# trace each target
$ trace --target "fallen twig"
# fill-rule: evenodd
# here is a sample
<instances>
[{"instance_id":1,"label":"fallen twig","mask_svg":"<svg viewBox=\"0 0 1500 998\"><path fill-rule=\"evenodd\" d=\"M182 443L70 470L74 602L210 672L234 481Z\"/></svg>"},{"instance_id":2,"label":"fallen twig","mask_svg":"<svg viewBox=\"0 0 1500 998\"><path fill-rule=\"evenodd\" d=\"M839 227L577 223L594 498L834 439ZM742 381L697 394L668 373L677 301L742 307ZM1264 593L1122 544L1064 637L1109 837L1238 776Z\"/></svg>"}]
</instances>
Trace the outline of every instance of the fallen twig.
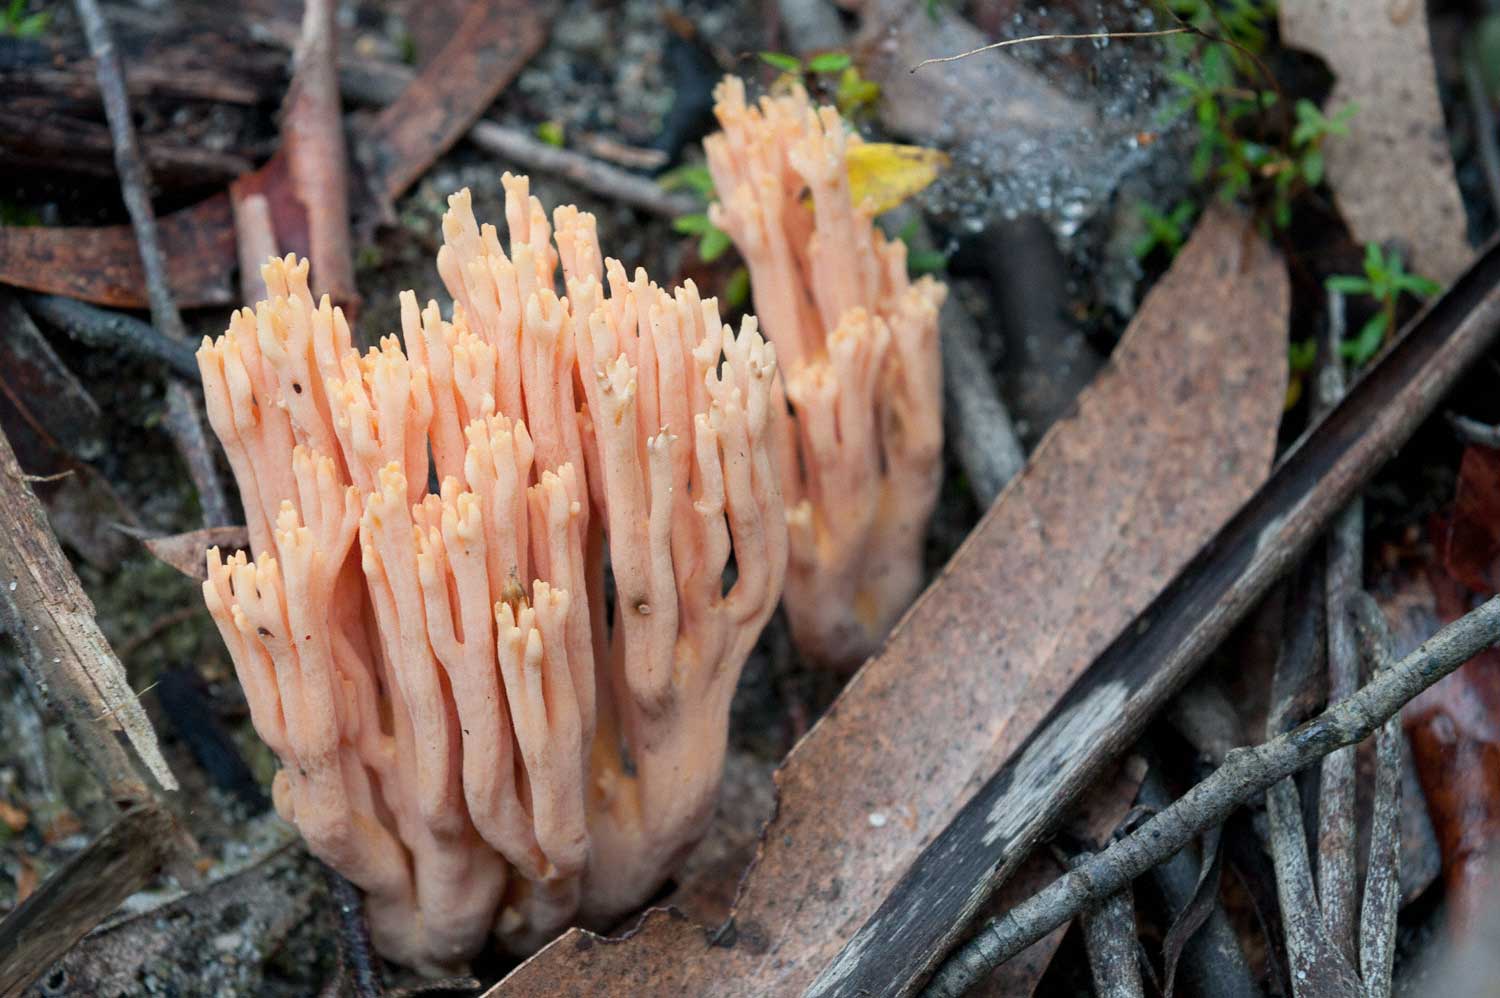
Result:
<instances>
[{"instance_id":1,"label":"fallen twig","mask_svg":"<svg viewBox=\"0 0 1500 998\"><path fill-rule=\"evenodd\" d=\"M1493 211L1500 213L1500 140L1498 140L1493 105L1489 98L1477 49L1466 45L1461 59L1466 93L1471 110L1480 163Z\"/></svg>"},{"instance_id":2,"label":"fallen twig","mask_svg":"<svg viewBox=\"0 0 1500 998\"><path fill-rule=\"evenodd\" d=\"M1355 919L1356 909L1355 752L1350 748L1330 754L1322 763L1318 806L1317 861L1318 892L1325 926L1332 943L1353 967L1355 963ZM1326 613L1329 704L1336 704L1359 687L1359 661L1348 602L1362 586L1364 517L1362 500L1357 496L1337 516L1326 542ZM1344 302L1341 293L1330 290L1328 330L1318 388L1319 402L1330 410L1345 393L1345 379L1339 352L1344 333Z\"/></svg>"},{"instance_id":3,"label":"fallen twig","mask_svg":"<svg viewBox=\"0 0 1500 998\"><path fill-rule=\"evenodd\" d=\"M481 149L529 171L558 176L604 198L612 199L658 216L672 218L697 212L701 207L690 194L665 191L655 180L577 151L548 145L526 130L489 120L478 120L469 128L466 137ZM379 106L393 105L417 76L407 67L373 60L351 60L340 63L341 87L347 98Z\"/></svg>"},{"instance_id":4,"label":"fallen twig","mask_svg":"<svg viewBox=\"0 0 1500 998\"><path fill-rule=\"evenodd\" d=\"M1415 696L1500 639L1500 597L1495 597L1440 631L1396 665L1378 675L1355 694L1311 720L1256 747L1231 750L1223 766L1130 835L1088 859L1039 894L988 925L938 972L925 993L931 998L958 998L974 983L1000 963L1063 922L1118 892L1123 886L1190 843L1202 831L1223 821L1237 808L1340 747L1356 744L1380 728Z\"/></svg>"},{"instance_id":5,"label":"fallen twig","mask_svg":"<svg viewBox=\"0 0 1500 998\"><path fill-rule=\"evenodd\" d=\"M348 974L354 998L382 998L385 994L377 958L374 953L365 916L362 896L353 884L336 871L325 864L323 868L332 899L338 912L339 949L343 966Z\"/></svg>"},{"instance_id":6,"label":"fallen twig","mask_svg":"<svg viewBox=\"0 0 1500 998\"><path fill-rule=\"evenodd\" d=\"M96 63L100 91L115 148L116 167L123 197L139 247L153 324L171 339L186 343L189 337L169 285L166 264L149 195L149 173L142 158L131 115L123 71L110 31L96 0L74 0ZM211 525L229 522L228 500L216 470L204 430L201 410L191 391L177 379L169 379L166 390L167 412L164 424L183 457L196 488L206 521Z\"/></svg>"},{"instance_id":7,"label":"fallen twig","mask_svg":"<svg viewBox=\"0 0 1500 998\"><path fill-rule=\"evenodd\" d=\"M129 755L114 734L121 730L162 789L177 790L177 785L142 706L135 698L123 668L95 622L91 604L48 527L42 507L26 483L8 441L0 433L0 617L21 645L20 659L34 685L58 711L86 765L97 774L114 802L131 803L153 799L154 794L141 780Z\"/></svg>"},{"instance_id":8,"label":"fallen twig","mask_svg":"<svg viewBox=\"0 0 1500 998\"><path fill-rule=\"evenodd\" d=\"M998 387L980 347L981 332L969 311L950 293L940 315L945 413L945 423L956 455L979 507L985 510L1005 486L1024 466L1025 456L1009 414L1000 397Z\"/></svg>"},{"instance_id":9,"label":"fallen twig","mask_svg":"<svg viewBox=\"0 0 1500 998\"><path fill-rule=\"evenodd\" d=\"M671 218L696 212L701 208L691 195L666 191L655 181L577 152L549 145L522 130L485 120L474 123L467 137L483 150L509 160L526 169L558 176L594 193L659 216Z\"/></svg>"},{"instance_id":10,"label":"fallen twig","mask_svg":"<svg viewBox=\"0 0 1500 998\"><path fill-rule=\"evenodd\" d=\"M24 297L26 308L36 317L87 346L114 348L138 358L165 365L178 376L195 381L200 376L192 349L183 342L168 338L155 327L132 316L95 307L80 301L59 296L33 294Z\"/></svg>"},{"instance_id":11,"label":"fallen twig","mask_svg":"<svg viewBox=\"0 0 1500 998\"><path fill-rule=\"evenodd\" d=\"M171 814L154 803L137 804L121 815L102 835L63 865L0 923L0 996L20 995L79 940L115 910L126 897L145 886L169 857L177 841Z\"/></svg>"},{"instance_id":12,"label":"fallen twig","mask_svg":"<svg viewBox=\"0 0 1500 998\"><path fill-rule=\"evenodd\" d=\"M1395 714L1380 727L1376 744L1376 772L1366 879L1359 923L1358 963L1365 998L1388 998L1391 993L1397 918L1400 901L1402 736L1400 716ZM1392 668L1392 641L1387 621L1370 595L1360 590L1350 601L1363 654L1375 675L1383 675Z\"/></svg>"},{"instance_id":13,"label":"fallen twig","mask_svg":"<svg viewBox=\"0 0 1500 998\"><path fill-rule=\"evenodd\" d=\"M1446 414L1446 418L1460 440L1466 443L1500 450L1500 425L1489 424L1451 412Z\"/></svg>"},{"instance_id":14,"label":"fallen twig","mask_svg":"<svg viewBox=\"0 0 1500 998\"><path fill-rule=\"evenodd\" d=\"M1167 953L1164 993L1170 995L1174 981L1187 980L1189 992L1206 998L1259 998L1261 991L1250 971L1237 937L1219 900L1217 876L1213 882L1206 915L1197 929L1182 945L1179 958L1174 967ZM1166 913L1175 926L1199 895L1201 874L1199 858L1187 847L1152 869L1151 876L1166 905ZM1152 765L1142 783L1138 804L1154 814L1170 806L1172 799L1157 767Z\"/></svg>"},{"instance_id":15,"label":"fallen twig","mask_svg":"<svg viewBox=\"0 0 1500 998\"><path fill-rule=\"evenodd\" d=\"M1284 931L1292 994L1299 996L1326 993L1354 998L1354 967L1331 942L1320 911L1298 787L1291 777L1276 782L1266 793L1267 831ZM1322 696L1326 648L1326 564L1312 557L1304 565L1287 601L1288 621L1272 677L1271 698L1265 732L1267 738L1283 736L1302 723Z\"/></svg>"},{"instance_id":16,"label":"fallen twig","mask_svg":"<svg viewBox=\"0 0 1500 998\"><path fill-rule=\"evenodd\" d=\"M1143 998L1144 992L1137 955L1137 939L1133 895L1127 882L1125 887L1108 898L1096 908L1082 916L1085 944L1096 995L1100 998Z\"/></svg>"}]
</instances>

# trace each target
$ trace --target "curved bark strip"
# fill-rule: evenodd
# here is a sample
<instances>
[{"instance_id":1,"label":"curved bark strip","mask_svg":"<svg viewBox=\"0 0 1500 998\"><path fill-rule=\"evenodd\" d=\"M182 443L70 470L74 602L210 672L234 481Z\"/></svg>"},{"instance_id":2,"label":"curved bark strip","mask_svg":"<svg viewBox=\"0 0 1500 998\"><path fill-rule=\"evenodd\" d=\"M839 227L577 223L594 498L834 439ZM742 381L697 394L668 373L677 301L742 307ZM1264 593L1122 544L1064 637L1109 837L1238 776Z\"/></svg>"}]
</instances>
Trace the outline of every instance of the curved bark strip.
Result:
<instances>
[{"instance_id":1,"label":"curved bark strip","mask_svg":"<svg viewBox=\"0 0 1500 998\"><path fill-rule=\"evenodd\" d=\"M0 283L116 308L146 309L145 277L135 235L130 225L94 227L0 226ZM219 194L156 220L167 267L169 285L180 308L227 305L238 297L233 281L236 262L236 247L228 194Z\"/></svg>"}]
</instances>

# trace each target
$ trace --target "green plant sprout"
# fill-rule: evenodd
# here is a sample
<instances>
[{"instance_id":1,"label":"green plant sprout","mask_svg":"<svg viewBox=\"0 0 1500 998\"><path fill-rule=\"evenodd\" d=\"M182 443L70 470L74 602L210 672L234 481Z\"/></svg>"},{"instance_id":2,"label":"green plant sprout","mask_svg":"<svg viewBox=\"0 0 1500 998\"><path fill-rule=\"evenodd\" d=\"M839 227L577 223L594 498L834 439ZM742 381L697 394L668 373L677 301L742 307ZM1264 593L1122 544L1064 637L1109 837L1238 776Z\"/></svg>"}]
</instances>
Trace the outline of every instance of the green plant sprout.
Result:
<instances>
[{"instance_id":1,"label":"green plant sprout","mask_svg":"<svg viewBox=\"0 0 1500 998\"><path fill-rule=\"evenodd\" d=\"M538 139L547 145L558 148L565 146L565 128L561 121L555 119L551 119L538 124L535 129L535 134Z\"/></svg>"},{"instance_id":2,"label":"green plant sprout","mask_svg":"<svg viewBox=\"0 0 1500 998\"><path fill-rule=\"evenodd\" d=\"M1318 352L1317 339L1309 338L1301 341L1293 341L1288 344L1288 354L1289 376L1284 405L1284 411L1289 411L1295 407L1303 395L1307 377L1312 371L1316 363Z\"/></svg>"},{"instance_id":3,"label":"green plant sprout","mask_svg":"<svg viewBox=\"0 0 1500 998\"><path fill-rule=\"evenodd\" d=\"M1145 201L1139 205L1140 219L1147 229L1133 245L1132 251L1137 260L1144 259L1159 247L1170 257L1174 257L1187 238L1189 227L1197 213L1197 204L1185 199L1176 203L1169 211L1163 212Z\"/></svg>"},{"instance_id":4,"label":"green plant sprout","mask_svg":"<svg viewBox=\"0 0 1500 998\"><path fill-rule=\"evenodd\" d=\"M673 220L673 227L678 233L699 236L699 257L705 264L715 261L732 245L729 236L716 226L705 213L694 213L680 216Z\"/></svg>"},{"instance_id":5,"label":"green plant sprout","mask_svg":"<svg viewBox=\"0 0 1500 998\"><path fill-rule=\"evenodd\" d=\"M673 220L673 229L680 233L697 236L699 257L704 263L712 263L731 247L730 237L715 225L704 211L679 216ZM699 164L684 164L662 175L658 182L665 190L686 190L695 195L706 207L716 196L712 178L706 166ZM730 308L742 307L749 299L749 273L742 265L732 273L726 282L724 290L724 302Z\"/></svg>"},{"instance_id":6,"label":"green plant sprout","mask_svg":"<svg viewBox=\"0 0 1500 998\"><path fill-rule=\"evenodd\" d=\"M1328 290L1348 295L1369 296L1377 303L1378 309L1354 337L1345 339L1340 345L1340 354L1354 365L1363 365L1379 351L1396 324L1398 302L1402 294L1408 294L1420 300L1438 293L1440 285L1433 280L1407 272L1398 253L1384 251L1378 243L1372 242L1366 246L1362 275L1335 275L1324 281Z\"/></svg>"},{"instance_id":7,"label":"green plant sprout","mask_svg":"<svg viewBox=\"0 0 1500 998\"><path fill-rule=\"evenodd\" d=\"M842 51L831 51L814 55L804 62L791 55L775 52L760 52L758 58L795 82L800 83L811 91L816 90L830 94L841 115L847 118L872 108L880 96L880 84L862 77L850 54ZM825 78L836 76L832 83Z\"/></svg>"},{"instance_id":8,"label":"green plant sprout","mask_svg":"<svg viewBox=\"0 0 1500 998\"><path fill-rule=\"evenodd\" d=\"M673 220L674 231L699 237L699 257L706 264L718 259L730 246L729 236L718 228L704 211L679 216ZM686 164L663 174L659 180L660 186L667 190L685 190L695 195L705 207L716 198L713 182L706 165L698 164Z\"/></svg>"},{"instance_id":9,"label":"green plant sprout","mask_svg":"<svg viewBox=\"0 0 1500 998\"><path fill-rule=\"evenodd\" d=\"M1224 201L1247 200L1279 229L1291 223L1293 203L1303 191L1320 186L1324 177L1324 141L1330 136L1345 136L1356 107L1348 103L1327 116L1311 101L1297 100L1288 115L1277 92L1260 86L1275 87L1260 59L1276 5L1266 0L1230 0L1212 5L1207 0L1169 0L1169 8L1179 20L1213 37L1188 33L1168 38L1177 66L1166 75L1180 93L1165 115L1170 121L1191 114L1196 122L1197 137L1190 165L1194 181L1212 184ZM1268 112L1280 109L1274 121Z\"/></svg>"},{"instance_id":10,"label":"green plant sprout","mask_svg":"<svg viewBox=\"0 0 1500 998\"><path fill-rule=\"evenodd\" d=\"M11 0L7 7L0 11L0 35L24 39L39 39L45 32L51 22L51 11L43 11L27 14L28 0Z\"/></svg>"},{"instance_id":11,"label":"green plant sprout","mask_svg":"<svg viewBox=\"0 0 1500 998\"><path fill-rule=\"evenodd\" d=\"M917 234L919 222L914 218L902 227L896 237L907 245L907 269L910 276L917 277L926 274L939 274L945 270L948 262L948 254L938 249L915 249L912 244Z\"/></svg>"}]
</instances>

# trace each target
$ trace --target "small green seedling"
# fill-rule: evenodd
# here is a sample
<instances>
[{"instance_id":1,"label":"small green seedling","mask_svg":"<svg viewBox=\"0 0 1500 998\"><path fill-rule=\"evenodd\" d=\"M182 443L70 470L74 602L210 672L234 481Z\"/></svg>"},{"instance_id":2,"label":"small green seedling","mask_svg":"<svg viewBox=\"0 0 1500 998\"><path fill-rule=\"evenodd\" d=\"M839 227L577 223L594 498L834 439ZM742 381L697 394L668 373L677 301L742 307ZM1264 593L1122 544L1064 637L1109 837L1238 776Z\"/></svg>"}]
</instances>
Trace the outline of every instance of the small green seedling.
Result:
<instances>
[{"instance_id":1,"label":"small green seedling","mask_svg":"<svg viewBox=\"0 0 1500 998\"><path fill-rule=\"evenodd\" d=\"M878 101L881 92L879 83L863 78L849 53L840 51L829 51L812 56L805 62L785 53L761 52L758 58L810 90L817 90L831 96L841 115L847 118L872 107Z\"/></svg>"},{"instance_id":2,"label":"small green seedling","mask_svg":"<svg viewBox=\"0 0 1500 998\"><path fill-rule=\"evenodd\" d=\"M1172 120L1191 114L1196 124L1196 141L1190 167L1195 181L1212 183L1222 200L1250 200L1279 229L1291 223L1293 203L1302 192L1321 185L1324 175L1324 141L1331 136L1346 136L1355 105L1345 105L1327 116L1311 101L1301 100L1285 110L1258 54L1265 49L1268 27L1276 20L1273 0L1167 0L1176 17L1203 32L1171 36L1167 43L1176 56L1175 68L1167 75L1179 93L1167 113Z\"/></svg>"},{"instance_id":3,"label":"small green seedling","mask_svg":"<svg viewBox=\"0 0 1500 998\"><path fill-rule=\"evenodd\" d=\"M907 271L913 278L928 274L937 274L945 271L948 261L948 254L938 249L916 249L912 247L918 228L918 220L912 219L897 234L897 238L907 245Z\"/></svg>"},{"instance_id":4,"label":"small green seedling","mask_svg":"<svg viewBox=\"0 0 1500 998\"><path fill-rule=\"evenodd\" d=\"M699 256L704 263L712 262L722 256L732 243L729 236L713 224L705 211L678 216L672 223L676 232L699 237ZM706 205L715 199L715 190L711 175L706 167L700 164L686 164L662 175L658 182L665 190L686 190L694 194Z\"/></svg>"},{"instance_id":5,"label":"small green seedling","mask_svg":"<svg viewBox=\"0 0 1500 998\"><path fill-rule=\"evenodd\" d=\"M565 130L561 121L552 118L537 125L535 131L536 137L545 144L557 148L563 147L565 143Z\"/></svg>"},{"instance_id":6,"label":"small green seedling","mask_svg":"<svg viewBox=\"0 0 1500 998\"><path fill-rule=\"evenodd\" d=\"M26 39L40 38L45 32L50 23L52 12L42 11L27 14L28 0L11 0L7 7L0 11L0 35Z\"/></svg>"},{"instance_id":7,"label":"small green seedling","mask_svg":"<svg viewBox=\"0 0 1500 998\"><path fill-rule=\"evenodd\" d=\"M1142 202L1139 206L1140 218L1147 229L1132 247L1133 256L1142 261L1158 248L1163 249L1169 257L1174 257L1187 238L1189 227L1197 212L1197 206L1190 200L1181 200L1165 213L1150 204Z\"/></svg>"},{"instance_id":8,"label":"small green seedling","mask_svg":"<svg viewBox=\"0 0 1500 998\"><path fill-rule=\"evenodd\" d=\"M1422 300L1439 292L1441 286L1435 281L1407 272L1398 253L1383 251L1378 243L1367 243L1362 275L1339 275L1328 278L1324 284L1329 290L1347 295L1368 296L1375 300L1379 309L1365 324L1357 335L1344 341L1340 346L1341 355L1355 365L1364 364L1377 353L1396 324L1397 306L1402 293Z\"/></svg>"},{"instance_id":9,"label":"small green seedling","mask_svg":"<svg viewBox=\"0 0 1500 998\"><path fill-rule=\"evenodd\" d=\"M699 255L701 260L706 263L712 262L722 256L731 244L729 236L715 225L705 212L678 216L673 222L674 230L680 233L699 237Z\"/></svg>"}]
</instances>

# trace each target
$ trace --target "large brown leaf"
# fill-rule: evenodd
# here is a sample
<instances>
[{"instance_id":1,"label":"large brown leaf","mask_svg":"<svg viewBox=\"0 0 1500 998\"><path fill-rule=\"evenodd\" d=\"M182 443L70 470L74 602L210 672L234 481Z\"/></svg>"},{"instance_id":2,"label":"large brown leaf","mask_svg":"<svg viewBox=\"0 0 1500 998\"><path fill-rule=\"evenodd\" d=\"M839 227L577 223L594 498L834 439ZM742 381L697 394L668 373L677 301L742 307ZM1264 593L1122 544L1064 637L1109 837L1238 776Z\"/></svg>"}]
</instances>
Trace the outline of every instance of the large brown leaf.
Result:
<instances>
[{"instance_id":1,"label":"large brown leaf","mask_svg":"<svg viewBox=\"0 0 1500 998\"><path fill-rule=\"evenodd\" d=\"M0 282L118 308L146 309L145 282L135 235L129 225L97 227L0 226ZM229 304L237 297L232 278L237 261L229 198L220 194L158 219L159 234L167 261L168 281L180 307L194 307Z\"/></svg>"},{"instance_id":2,"label":"large brown leaf","mask_svg":"<svg viewBox=\"0 0 1500 998\"><path fill-rule=\"evenodd\" d=\"M913 860L989 774L1010 755L1087 666L1250 495L1269 469L1285 389L1288 286L1282 262L1238 217L1215 210L1204 219L1170 271L1148 297L1105 372L1081 397L1076 414L1060 420L937 581L779 770L780 806L739 894L731 924L712 935L678 914L656 910L628 940L609 941L576 929L564 935L490 992L491 997L619 994L788 995L801 993L873 911Z\"/></svg>"},{"instance_id":3,"label":"large brown leaf","mask_svg":"<svg viewBox=\"0 0 1500 998\"><path fill-rule=\"evenodd\" d=\"M1339 208L1358 242L1398 241L1409 253L1415 270L1447 284L1458 276L1474 255L1466 239L1466 218L1449 149L1434 68L1425 0L1398 0L1376 4L1354 0L1285 0L1279 8L1283 43L1321 55L1338 79L1324 106L1331 114L1354 103L1358 109L1349 123L1349 137L1330 136L1326 143L1327 178Z\"/></svg>"},{"instance_id":4,"label":"large brown leaf","mask_svg":"<svg viewBox=\"0 0 1500 998\"><path fill-rule=\"evenodd\" d=\"M426 171L433 161L461 137L519 72L545 41L555 4L550 0L473 1L448 44L434 57L396 102L380 112L366 138L371 152L371 186L377 199L388 205Z\"/></svg>"}]
</instances>

